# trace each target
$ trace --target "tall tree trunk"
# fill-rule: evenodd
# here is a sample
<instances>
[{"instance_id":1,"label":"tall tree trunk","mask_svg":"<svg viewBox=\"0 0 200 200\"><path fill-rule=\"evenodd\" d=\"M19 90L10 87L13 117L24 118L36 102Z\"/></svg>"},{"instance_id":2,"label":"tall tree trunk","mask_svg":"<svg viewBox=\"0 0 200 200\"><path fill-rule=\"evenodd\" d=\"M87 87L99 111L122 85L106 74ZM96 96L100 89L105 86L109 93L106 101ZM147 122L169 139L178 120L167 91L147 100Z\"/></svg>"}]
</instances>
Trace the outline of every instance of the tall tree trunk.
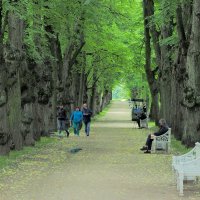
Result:
<instances>
[{"instance_id":1,"label":"tall tree trunk","mask_svg":"<svg viewBox=\"0 0 200 200\"><path fill-rule=\"evenodd\" d=\"M149 15L148 11L148 7L151 6L151 5L148 0L143 0L144 21L144 26L145 44L145 68L147 79L149 85L152 98L151 119L155 119L156 123L158 123L159 117L159 106L158 102L159 92L157 82L155 78L155 74L154 73L151 69L151 45L150 30L148 25L149 23L148 19Z\"/></svg>"},{"instance_id":2,"label":"tall tree trunk","mask_svg":"<svg viewBox=\"0 0 200 200\"><path fill-rule=\"evenodd\" d=\"M60 83L59 76L60 70L62 63L61 64L62 60L60 45L59 41L58 34L54 37L50 37L47 35L50 51L54 59L52 61L51 59L51 64L52 68L51 75L52 94L51 101L52 119L53 123L52 129L55 130L57 130L57 115L58 97L58 88ZM55 34L51 25L46 25L45 30L52 35L56 35Z\"/></svg>"},{"instance_id":3,"label":"tall tree trunk","mask_svg":"<svg viewBox=\"0 0 200 200\"><path fill-rule=\"evenodd\" d=\"M200 24L200 1L198 0L193 0L192 28L190 40L190 44L188 49L187 58L186 68L187 78L184 79L184 100L183 104L185 108L185 109L184 131L182 140L185 144L189 146L194 145L195 142L200 140L200 116L199 118L200 110L200 90L199 92L200 84L200 72L199 68L200 60L200 28L199 30Z\"/></svg>"},{"instance_id":4,"label":"tall tree trunk","mask_svg":"<svg viewBox=\"0 0 200 200\"><path fill-rule=\"evenodd\" d=\"M184 24L187 24L186 21L189 21L191 17L190 11L189 11L187 15L184 14L186 10L191 10L191 2L184 2L182 5L180 4L177 9L176 16L177 25L177 29L179 40L179 45L177 54L177 58L175 63L172 75L173 75L172 84L172 90L171 94L172 102L171 100L172 105L171 109L174 111L171 113L172 123L172 129L176 138L181 140L186 129L185 128L185 120L186 114L185 110L183 106L184 102L184 94L186 90L185 85L185 81L188 80L188 73L186 69L187 57L188 51L189 41L191 30L191 26L184 26ZM183 7L182 6L186 3L187 6Z\"/></svg>"},{"instance_id":5,"label":"tall tree trunk","mask_svg":"<svg viewBox=\"0 0 200 200\"><path fill-rule=\"evenodd\" d=\"M161 49L159 41L160 33L157 31L155 22L152 22L150 26L150 24L148 24L151 35L156 57L156 63L157 67L159 67L160 69L161 63ZM148 4L147 2L145 2L146 10L146 14L147 16L145 17L154 17L154 0L148 0Z\"/></svg>"},{"instance_id":6,"label":"tall tree trunk","mask_svg":"<svg viewBox=\"0 0 200 200\"><path fill-rule=\"evenodd\" d=\"M21 114L22 116L21 131L23 138L23 144L27 146L34 145L35 141L34 142L34 137L35 131L38 131L37 124L38 123L33 123L37 121L37 115L35 112L35 107L34 105L36 97L35 92L35 87L33 87L35 84L36 80L34 70L34 66L33 64L24 62L23 64L23 68L21 70L21 82Z\"/></svg>"},{"instance_id":7,"label":"tall tree trunk","mask_svg":"<svg viewBox=\"0 0 200 200\"><path fill-rule=\"evenodd\" d=\"M104 111L103 110L105 107L107 103L107 101L106 103L108 92L109 94L108 90L106 90L103 92L101 104L100 111Z\"/></svg>"},{"instance_id":8,"label":"tall tree trunk","mask_svg":"<svg viewBox=\"0 0 200 200\"><path fill-rule=\"evenodd\" d=\"M172 121L171 118L171 112L169 108L171 107L171 90L172 74L172 70L171 51L171 47L168 45L163 44L161 48L161 58L160 75L159 79L160 85L160 100L161 104L160 109L160 116L161 118L165 118L168 124L171 126ZM162 26L161 33L163 39L165 39L171 36L173 32L172 27L173 29L173 26L170 21L169 23Z\"/></svg>"},{"instance_id":9,"label":"tall tree trunk","mask_svg":"<svg viewBox=\"0 0 200 200\"><path fill-rule=\"evenodd\" d=\"M150 32L152 37L152 40L156 57L156 64L159 71L159 79L156 81L159 82L160 88L159 86L160 98L160 116L161 118L165 118L169 124L171 124L170 109L169 109L171 102L171 73L170 46L168 45L160 45L160 38L165 39L171 36L173 32L172 31L173 26L170 21L162 25L160 33L159 31L158 33L155 22L152 19L149 25ZM154 16L154 0L149 0L148 3L146 1L146 8L147 16L153 18ZM153 98L154 100L152 101L156 101L151 105L151 113L154 112L152 113L158 112L158 109L155 109L154 104L158 104L158 97L157 95ZM165 9L166 3L169 4L164 2L162 4L162 8Z\"/></svg>"},{"instance_id":10,"label":"tall tree trunk","mask_svg":"<svg viewBox=\"0 0 200 200\"><path fill-rule=\"evenodd\" d=\"M4 155L8 153L10 150L10 141L11 137L9 129L8 121L8 117L7 112L8 114L7 103L8 98L7 93L7 84L6 86L7 79L7 75L5 65L4 55L3 34L3 23L2 25L3 15L2 0L0 0L0 155Z\"/></svg>"},{"instance_id":11,"label":"tall tree trunk","mask_svg":"<svg viewBox=\"0 0 200 200\"><path fill-rule=\"evenodd\" d=\"M74 80L72 71L73 71L74 64L78 63L77 62L77 59L81 52L84 45L85 45L84 34L83 25L85 20L83 16L84 13L81 13L80 20L79 18L75 24L74 32L71 41L69 41L69 45L67 49L66 50L63 62L63 66L62 71L63 69L62 78L62 83L64 91L63 92L63 103L67 104L70 113L73 108L75 103L75 99L73 99L73 94L71 90L70 91L70 87L74 87L72 85L72 81ZM71 92L71 96L70 94Z\"/></svg>"},{"instance_id":12,"label":"tall tree trunk","mask_svg":"<svg viewBox=\"0 0 200 200\"><path fill-rule=\"evenodd\" d=\"M12 135L12 139L14 143L15 147L16 150L20 150L22 148L23 142L21 131L21 97L20 76L20 70L23 64L24 58L24 53L22 49L23 43L23 33L24 29L23 26L23 22L15 12L16 11L11 11L10 10L8 19L9 41L9 47L7 50L6 63L6 67L8 71L8 81L7 79L8 87L8 93L7 91L8 97L8 117L9 129Z\"/></svg>"},{"instance_id":13,"label":"tall tree trunk","mask_svg":"<svg viewBox=\"0 0 200 200\"><path fill-rule=\"evenodd\" d=\"M85 52L82 52L81 61L82 61L81 64L80 80L79 96L78 99L78 105L82 105L84 103L85 89L86 85L85 85L86 83L86 79L85 81L86 77L85 75L86 61L86 57Z\"/></svg>"},{"instance_id":14,"label":"tall tree trunk","mask_svg":"<svg viewBox=\"0 0 200 200\"><path fill-rule=\"evenodd\" d=\"M90 108L92 109L93 113L94 116L96 113L96 101L97 89L97 85L96 78L97 80L97 76L96 72L97 73L95 65L94 64L93 75L93 81L91 93Z\"/></svg>"}]
</instances>

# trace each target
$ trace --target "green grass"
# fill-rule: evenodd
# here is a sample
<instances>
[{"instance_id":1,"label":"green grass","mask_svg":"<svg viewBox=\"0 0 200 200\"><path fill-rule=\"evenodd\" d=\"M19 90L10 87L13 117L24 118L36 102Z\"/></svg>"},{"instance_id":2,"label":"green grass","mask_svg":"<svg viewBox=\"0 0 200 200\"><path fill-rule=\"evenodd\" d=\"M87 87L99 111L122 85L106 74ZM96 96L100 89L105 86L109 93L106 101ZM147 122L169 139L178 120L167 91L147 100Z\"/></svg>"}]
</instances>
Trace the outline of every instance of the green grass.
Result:
<instances>
[{"instance_id":1,"label":"green grass","mask_svg":"<svg viewBox=\"0 0 200 200\"><path fill-rule=\"evenodd\" d=\"M148 124L149 128L156 127L155 124L155 122L153 121L149 121Z\"/></svg>"},{"instance_id":2,"label":"green grass","mask_svg":"<svg viewBox=\"0 0 200 200\"><path fill-rule=\"evenodd\" d=\"M52 138L42 137L40 141L36 142L36 143L34 147L25 147L20 151L12 151L8 154L10 155L5 156L1 156L0 159L0 169L1 169L12 164L12 163L16 162L16 160L28 154L31 155L36 153L45 146L46 146L51 143L56 141Z\"/></svg>"},{"instance_id":3,"label":"green grass","mask_svg":"<svg viewBox=\"0 0 200 200\"><path fill-rule=\"evenodd\" d=\"M172 134L171 142L172 152L172 153L176 155L176 154L180 154L181 155L186 153L192 149L193 148L188 148L184 146L181 142L181 141L176 140Z\"/></svg>"}]
</instances>

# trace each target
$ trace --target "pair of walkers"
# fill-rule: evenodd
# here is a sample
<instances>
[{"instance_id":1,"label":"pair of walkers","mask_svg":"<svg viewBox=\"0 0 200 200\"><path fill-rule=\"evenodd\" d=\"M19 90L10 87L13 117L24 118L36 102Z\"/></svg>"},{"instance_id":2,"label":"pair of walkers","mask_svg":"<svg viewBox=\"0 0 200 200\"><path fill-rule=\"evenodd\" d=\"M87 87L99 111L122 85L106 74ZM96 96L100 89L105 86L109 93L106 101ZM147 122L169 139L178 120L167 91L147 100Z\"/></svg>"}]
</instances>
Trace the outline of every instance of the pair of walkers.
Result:
<instances>
[{"instance_id":1,"label":"pair of walkers","mask_svg":"<svg viewBox=\"0 0 200 200\"><path fill-rule=\"evenodd\" d=\"M90 132L90 124L91 120L92 112L87 106L87 104L83 104L83 107L82 112L79 107L76 107L75 111L72 112L70 119L70 124L73 125L74 130L74 134L78 136L79 136L79 132L82 127L82 122L84 122L85 126L85 130L86 136L89 136Z\"/></svg>"}]
</instances>

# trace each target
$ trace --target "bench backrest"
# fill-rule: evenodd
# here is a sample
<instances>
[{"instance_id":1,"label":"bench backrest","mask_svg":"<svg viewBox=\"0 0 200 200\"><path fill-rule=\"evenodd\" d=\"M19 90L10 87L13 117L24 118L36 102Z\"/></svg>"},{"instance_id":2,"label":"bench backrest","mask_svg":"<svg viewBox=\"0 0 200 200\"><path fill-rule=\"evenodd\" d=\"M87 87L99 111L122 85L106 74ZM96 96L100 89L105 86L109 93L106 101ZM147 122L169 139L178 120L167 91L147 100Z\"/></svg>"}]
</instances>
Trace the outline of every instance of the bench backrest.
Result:
<instances>
[{"instance_id":1,"label":"bench backrest","mask_svg":"<svg viewBox=\"0 0 200 200\"><path fill-rule=\"evenodd\" d=\"M164 134L156 137L156 141L170 142L171 142L171 128L169 128L167 132Z\"/></svg>"},{"instance_id":2,"label":"bench backrest","mask_svg":"<svg viewBox=\"0 0 200 200\"><path fill-rule=\"evenodd\" d=\"M193 155L195 159L199 158L200 156L200 144L198 141L196 144L195 142L195 146L193 151Z\"/></svg>"},{"instance_id":3,"label":"bench backrest","mask_svg":"<svg viewBox=\"0 0 200 200\"><path fill-rule=\"evenodd\" d=\"M171 137L171 128L169 128L167 132L165 134L158 136L156 136L156 147L154 148L159 149L168 150L170 149Z\"/></svg>"}]
</instances>

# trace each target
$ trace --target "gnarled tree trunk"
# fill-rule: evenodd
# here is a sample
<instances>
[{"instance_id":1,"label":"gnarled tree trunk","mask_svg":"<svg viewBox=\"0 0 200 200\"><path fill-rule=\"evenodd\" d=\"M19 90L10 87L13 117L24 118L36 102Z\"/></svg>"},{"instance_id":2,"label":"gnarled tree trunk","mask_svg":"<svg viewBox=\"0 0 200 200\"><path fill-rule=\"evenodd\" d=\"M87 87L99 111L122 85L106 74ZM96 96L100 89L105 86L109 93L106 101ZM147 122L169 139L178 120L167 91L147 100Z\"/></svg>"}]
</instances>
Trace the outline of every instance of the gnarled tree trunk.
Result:
<instances>
[{"instance_id":1,"label":"gnarled tree trunk","mask_svg":"<svg viewBox=\"0 0 200 200\"><path fill-rule=\"evenodd\" d=\"M151 40L150 33L149 22L148 17L151 16L149 12L150 8L152 5L148 0L143 0L144 21L144 26L145 44L145 68L147 79L150 89L152 99L151 112L151 116L149 116L153 119L155 119L156 123L158 123L159 117L159 91L157 83L157 80L155 79L155 75L153 70L151 68Z\"/></svg>"},{"instance_id":2,"label":"gnarled tree trunk","mask_svg":"<svg viewBox=\"0 0 200 200\"><path fill-rule=\"evenodd\" d=\"M10 150L10 141L11 137L9 129L8 120L8 113L7 100L8 102L7 87L6 83L7 81L7 75L5 65L4 55L3 34L3 22L2 24L3 19L2 0L0 0L0 155L4 155L8 153Z\"/></svg>"},{"instance_id":3,"label":"gnarled tree trunk","mask_svg":"<svg viewBox=\"0 0 200 200\"><path fill-rule=\"evenodd\" d=\"M200 140L200 115L199 117L200 111L200 90L199 92L200 84L200 72L199 68L200 60L200 28L199 30L200 24L200 1L198 0L194 0L193 3L192 22L192 27L190 39L190 42L187 55L186 70L187 77L184 80L184 99L183 104L185 108L185 109L184 131L182 140L186 145L190 146L194 144L195 142Z\"/></svg>"},{"instance_id":4,"label":"gnarled tree trunk","mask_svg":"<svg viewBox=\"0 0 200 200\"><path fill-rule=\"evenodd\" d=\"M8 21L9 41L9 45L6 50L6 56L5 60L6 66L8 72L7 81L7 91L8 103L7 101L8 109L8 116L9 130L11 134L12 140L15 146L15 149L18 150L22 149L23 141L21 130L21 90L20 81L21 83L20 76L21 68L23 67L25 58L24 53L22 48L23 44L23 38L24 26L23 22L15 12L16 11L9 11Z\"/></svg>"}]
</instances>

